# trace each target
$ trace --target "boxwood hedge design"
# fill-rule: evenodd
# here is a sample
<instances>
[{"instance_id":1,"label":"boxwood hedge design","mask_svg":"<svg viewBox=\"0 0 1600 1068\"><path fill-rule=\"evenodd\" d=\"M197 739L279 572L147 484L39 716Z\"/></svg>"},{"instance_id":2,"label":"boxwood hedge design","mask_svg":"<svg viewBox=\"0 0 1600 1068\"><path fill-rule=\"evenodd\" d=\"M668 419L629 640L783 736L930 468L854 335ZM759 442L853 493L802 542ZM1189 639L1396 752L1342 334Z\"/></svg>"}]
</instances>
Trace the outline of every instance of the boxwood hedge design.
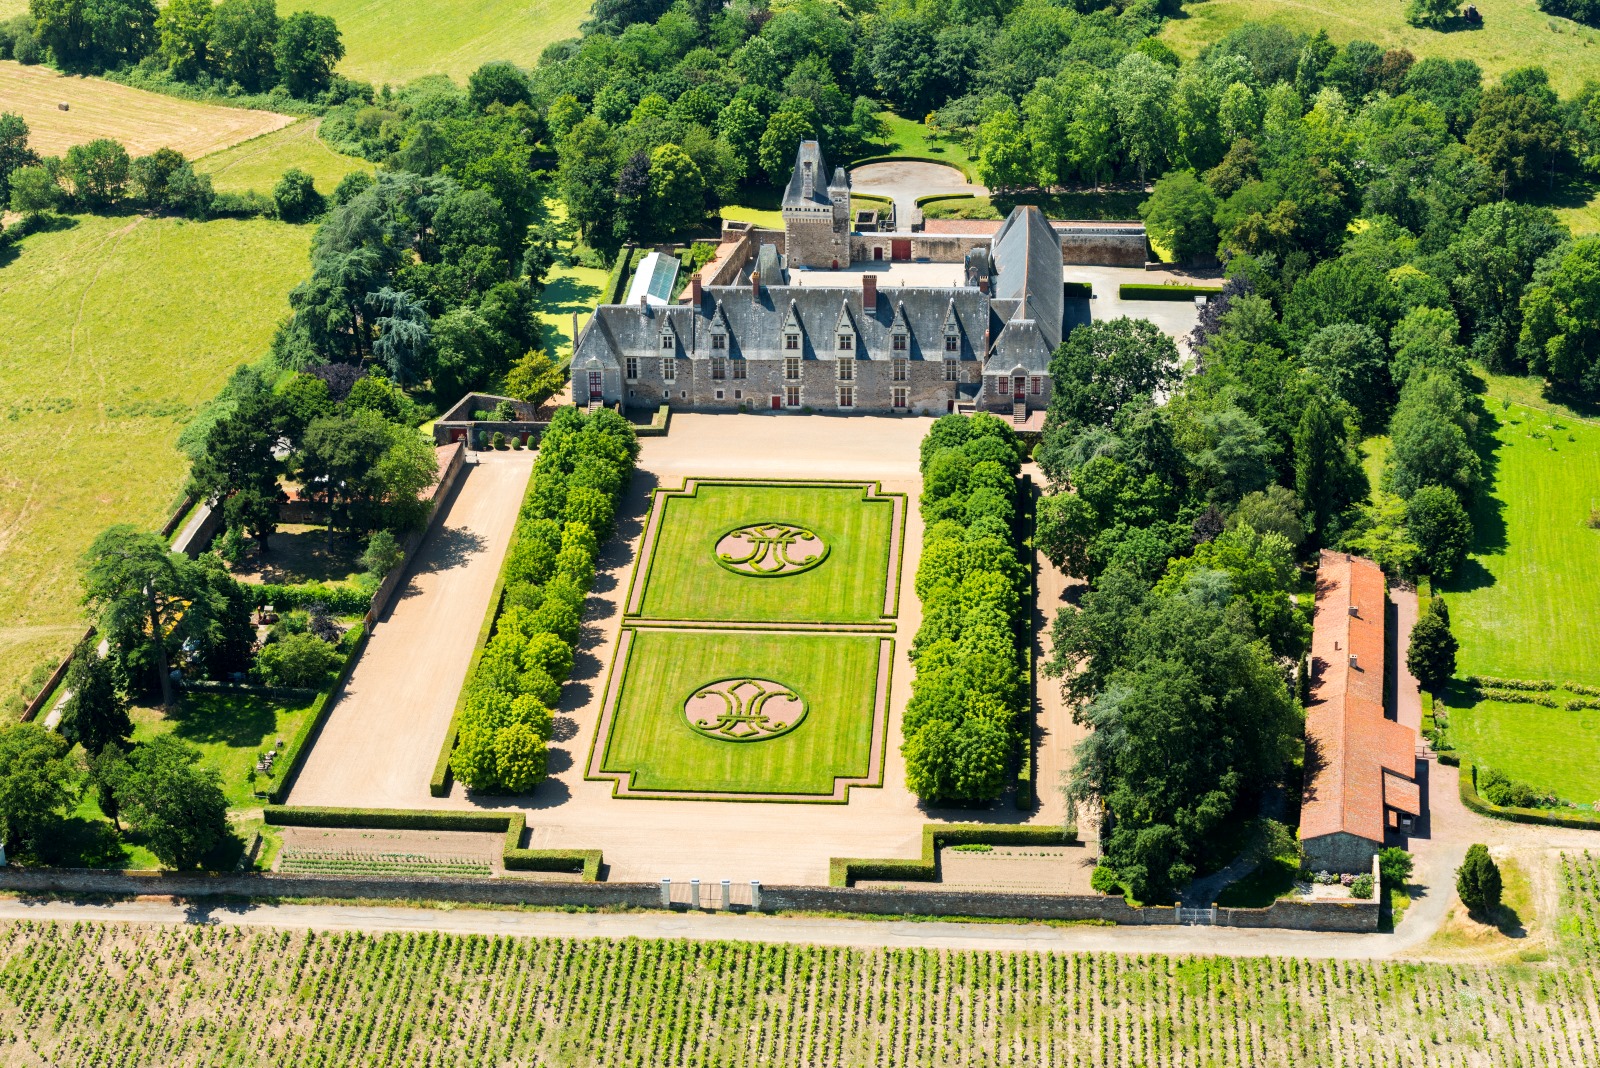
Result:
<instances>
[{"instance_id":1,"label":"boxwood hedge design","mask_svg":"<svg viewBox=\"0 0 1600 1068\"><path fill-rule=\"evenodd\" d=\"M1222 294L1221 286L1172 285L1141 283L1125 283L1119 286L1119 297L1124 300L1174 301L1190 301L1196 296L1214 296Z\"/></svg>"},{"instance_id":2,"label":"boxwood hedge design","mask_svg":"<svg viewBox=\"0 0 1600 1068\"><path fill-rule=\"evenodd\" d=\"M831 858L829 885L837 887L851 886L856 880L867 879L915 881L934 881L937 877L937 856L940 845L978 844L995 845L1062 845L1078 841L1076 827L972 824L926 824L923 829L921 857L917 859L896 859Z\"/></svg>"}]
</instances>

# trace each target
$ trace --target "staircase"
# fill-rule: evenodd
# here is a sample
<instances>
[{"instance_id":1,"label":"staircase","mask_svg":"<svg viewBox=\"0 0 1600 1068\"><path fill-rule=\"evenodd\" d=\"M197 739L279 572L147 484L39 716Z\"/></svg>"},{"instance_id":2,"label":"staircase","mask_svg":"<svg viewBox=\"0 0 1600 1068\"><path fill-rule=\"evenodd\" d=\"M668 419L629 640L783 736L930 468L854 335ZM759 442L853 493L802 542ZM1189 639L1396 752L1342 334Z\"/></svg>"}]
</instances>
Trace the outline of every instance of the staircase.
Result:
<instances>
[{"instance_id":1,"label":"staircase","mask_svg":"<svg viewBox=\"0 0 1600 1068\"><path fill-rule=\"evenodd\" d=\"M1013 401L1012 416L1013 422L1020 425L1026 423L1028 416L1026 404L1024 401Z\"/></svg>"}]
</instances>

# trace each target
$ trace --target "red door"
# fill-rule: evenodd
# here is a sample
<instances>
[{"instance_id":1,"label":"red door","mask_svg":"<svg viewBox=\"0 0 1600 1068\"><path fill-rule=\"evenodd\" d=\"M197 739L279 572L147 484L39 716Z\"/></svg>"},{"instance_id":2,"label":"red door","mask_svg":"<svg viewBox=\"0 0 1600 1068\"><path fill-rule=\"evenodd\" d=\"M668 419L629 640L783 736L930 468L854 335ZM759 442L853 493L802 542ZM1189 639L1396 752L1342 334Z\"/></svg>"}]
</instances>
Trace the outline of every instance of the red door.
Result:
<instances>
[{"instance_id":1,"label":"red door","mask_svg":"<svg viewBox=\"0 0 1600 1068\"><path fill-rule=\"evenodd\" d=\"M911 257L911 241L907 239L891 239L891 255L893 260L900 261L908 261Z\"/></svg>"},{"instance_id":2,"label":"red door","mask_svg":"<svg viewBox=\"0 0 1600 1068\"><path fill-rule=\"evenodd\" d=\"M1013 386L1014 398L1019 401L1025 399L1027 379L1023 376L1016 376L1013 380Z\"/></svg>"},{"instance_id":3,"label":"red door","mask_svg":"<svg viewBox=\"0 0 1600 1068\"><path fill-rule=\"evenodd\" d=\"M450 439L452 443L467 441L467 431L464 429L452 429Z\"/></svg>"},{"instance_id":4,"label":"red door","mask_svg":"<svg viewBox=\"0 0 1600 1068\"><path fill-rule=\"evenodd\" d=\"M598 401L602 399L602 372L596 371L590 371L588 374L588 386L589 396L591 401Z\"/></svg>"},{"instance_id":5,"label":"red door","mask_svg":"<svg viewBox=\"0 0 1600 1068\"><path fill-rule=\"evenodd\" d=\"M782 410L782 397L779 395L773 395L771 399L771 408L774 410Z\"/></svg>"},{"instance_id":6,"label":"red door","mask_svg":"<svg viewBox=\"0 0 1600 1068\"><path fill-rule=\"evenodd\" d=\"M873 251L873 258L876 262L882 260L882 250L881 246L874 246Z\"/></svg>"}]
</instances>

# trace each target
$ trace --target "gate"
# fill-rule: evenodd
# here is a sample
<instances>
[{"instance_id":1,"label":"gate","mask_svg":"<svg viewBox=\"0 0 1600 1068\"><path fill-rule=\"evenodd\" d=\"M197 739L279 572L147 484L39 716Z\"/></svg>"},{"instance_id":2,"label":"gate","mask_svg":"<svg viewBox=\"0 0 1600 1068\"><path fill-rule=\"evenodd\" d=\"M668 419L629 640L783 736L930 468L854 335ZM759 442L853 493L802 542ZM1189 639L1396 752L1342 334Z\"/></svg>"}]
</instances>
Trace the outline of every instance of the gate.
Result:
<instances>
[{"instance_id":1,"label":"gate","mask_svg":"<svg viewBox=\"0 0 1600 1068\"><path fill-rule=\"evenodd\" d=\"M1216 925L1216 910L1215 905L1207 908L1198 908L1178 907L1177 912L1178 923L1182 925Z\"/></svg>"},{"instance_id":2,"label":"gate","mask_svg":"<svg viewBox=\"0 0 1600 1068\"><path fill-rule=\"evenodd\" d=\"M891 256L894 261L908 261L911 257L911 241L907 239L891 239Z\"/></svg>"}]
</instances>

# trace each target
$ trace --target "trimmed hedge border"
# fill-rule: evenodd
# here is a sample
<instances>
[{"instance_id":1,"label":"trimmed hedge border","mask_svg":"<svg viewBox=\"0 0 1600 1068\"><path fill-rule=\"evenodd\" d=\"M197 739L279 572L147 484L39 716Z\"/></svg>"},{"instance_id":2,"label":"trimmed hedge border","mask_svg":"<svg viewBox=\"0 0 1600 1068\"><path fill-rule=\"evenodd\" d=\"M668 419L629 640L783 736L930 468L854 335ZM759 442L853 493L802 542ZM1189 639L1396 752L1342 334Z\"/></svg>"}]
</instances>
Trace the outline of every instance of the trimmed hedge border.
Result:
<instances>
[{"instance_id":1,"label":"trimmed hedge border","mask_svg":"<svg viewBox=\"0 0 1600 1068\"><path fill-rule=\"evenodd\" d=\"M314 603L324 603L334 615L351 615L368 613L372 602L372 591L364 593L353 587L314 582L288 585L280 584L242 584L252 598L254 606L258 608L270 604L279 611L303 609Z\"/></svg>"},{"instance_id":2,"label":"trimmed hedge border","mask_svg":"<svg viewBox=\"0 0 1600 1068\"><path fill-rule=\"evenodd\" d=\"M286 801L292 784L308 751L308 741L322 726L364 650L370 634L370 624L364 620L341 636L340 646L349 645L343 662L329 687L318 693L310 714L283 750L282 771L271 789L265 792L257 791L257 796L264 796L272 805L281 805Z\"/></svg>"},{"instance_id":3,"label":"trimmed hedge border","mask_svg":"<svg viewBox=\"0 0 1600 1068\"><path fill-rule=\"evenodd\" d=\"M1075 282L1064 282L1064 296L1068 299L1093 299L1093 289L1091 283Z\"/></svg>"},{"instance_id":4,"label":"trimmed hedge border","mask_svg":"<svg viewBox=\"0 0 1600 1068\"><path fill-rule=\"evenodd\" d=\"M1126 300L1171 301L1189 301L1196 296L1214 296L1222 294L1222 286L1168 285L1144 283L1124 283L1119 286L1119 298Z\"/></svg>"},{"instance_id":5,"label":"trimmed hedge border","mask_svg":"<svg viewBox=\"0 0 1600 1068\"><path fill-rule=\"evenodd\" d=\"M667 437L670 427L671 408L668 404L663 403L659 407L648 426L638 426L634 428L636 437Z\"/></svg>"},{"instance_id":6,"label":"trimmed hedge border","mask_svg":"<svg viewBox=\"0 0 1600 1068\"><path fill-rule=\"evenodd\" d=\"M853 161L845 165L847 170L876 163L909 162L921 162L942 165L958 171L971 184L972 177L965 166L953 162L948 158L941 158L929 155L892 154L864 157Z\"/></svg>"},{"instance_id":7,"label":"trimmed hedge border","mask_svg":"<svg viewBox=\"0 0 1600 1068\"><path fill-rule=\"evenodd\" d=\"M1076 827L973 824L924 824L920 859L874 858L830 858L829 887L849 887L858 879L898 879L906 881L934 881L937 874L937 853L940 845L971 844L1006 845L1058 845L1077 842Z\"/></svg>"},{"instance_id":8,"label":"trimmed hedge border","mask_svg":"<svg viewBox=\"0 0 1600 1068\"><path fill-rule=\"evenodd\" d=\"M580 873L584 882L596 882L603 857L601 849L571 850L525 849L519 845L527 822L523 813L452 812L448 811L317 807L294 807L274 805L264 808L263 819L268 825L291 826L480 832L504 832L503 865L508 870Z\"/></svg>"},{"instance_id":9,"label":"trimmed hedge border","mask_svg":"<svg viewBox=\"0 0 1600 1068\"><path fill-rule=\"evenodd\" d=\"M1553 810L1518 808L1495 805L1479 794L1476 788L1476 765L1463 761L1460 765L1459 796L1464 806L1476 813L1492 818L1521 823L1600 831L1600 815L1581 816L1557 814Z\"/></svg>"}]
</instances>

